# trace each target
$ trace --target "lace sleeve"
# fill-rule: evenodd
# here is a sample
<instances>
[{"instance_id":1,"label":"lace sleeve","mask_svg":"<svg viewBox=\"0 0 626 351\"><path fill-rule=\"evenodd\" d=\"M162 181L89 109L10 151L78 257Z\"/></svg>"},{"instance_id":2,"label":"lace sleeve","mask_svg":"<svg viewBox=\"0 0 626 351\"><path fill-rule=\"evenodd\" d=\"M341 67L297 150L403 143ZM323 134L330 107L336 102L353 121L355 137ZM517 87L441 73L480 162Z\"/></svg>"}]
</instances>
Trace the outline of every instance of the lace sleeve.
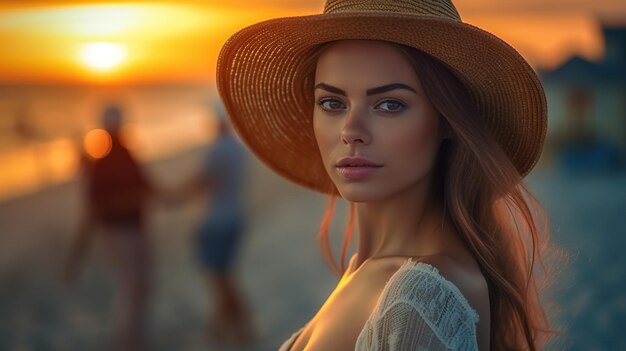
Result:
<instances>
[{"instance_id":1,"label":"lace sleeve","mask_svg":"<svg viewBox=\"0 0 626 351\"><path fill-rule=\"evenodd\" d=\"M474 351L478 350L476 338L476 325L479 317L455 285L441 276L436 268L424 263L416 263L409 261L394 274L385 287L375 309L370 316L357 340L356 351L403 351L428 350L432 351L447 350L463 350Z\"/></svg>"}]
</instances>

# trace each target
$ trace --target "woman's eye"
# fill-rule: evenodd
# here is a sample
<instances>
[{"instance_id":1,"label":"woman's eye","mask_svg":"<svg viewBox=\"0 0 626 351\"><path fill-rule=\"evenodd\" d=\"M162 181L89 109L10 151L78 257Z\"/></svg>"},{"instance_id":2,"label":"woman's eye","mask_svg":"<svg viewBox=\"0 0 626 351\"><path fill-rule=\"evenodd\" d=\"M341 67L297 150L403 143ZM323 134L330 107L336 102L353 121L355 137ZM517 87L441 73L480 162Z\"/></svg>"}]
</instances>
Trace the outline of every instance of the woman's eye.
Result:
<instances>
[{"instance_id":1,"label":"woman's eye","mask_svg":"<svg viewBox=\"0 0 626 351\"><path fill-rule=\"evenodd\" d=\"M376 108L379 108L387 112L395 112L399 111L405 107L406 106L402 103L398 101L392 100L385 100L376 106Z\"/></svg>"},{"instance_id":2,"label":"woman's eye","mask_svg":"<svg viewBox=\"0 0 626 351\"><path fill-rule=\"evenodd\" d=\"M327 111L334 111L339 110L345 108L344 104L340 101L335 99L324 99L326 100L322 100L317 104Z\"/></svg>"}]
</instances>

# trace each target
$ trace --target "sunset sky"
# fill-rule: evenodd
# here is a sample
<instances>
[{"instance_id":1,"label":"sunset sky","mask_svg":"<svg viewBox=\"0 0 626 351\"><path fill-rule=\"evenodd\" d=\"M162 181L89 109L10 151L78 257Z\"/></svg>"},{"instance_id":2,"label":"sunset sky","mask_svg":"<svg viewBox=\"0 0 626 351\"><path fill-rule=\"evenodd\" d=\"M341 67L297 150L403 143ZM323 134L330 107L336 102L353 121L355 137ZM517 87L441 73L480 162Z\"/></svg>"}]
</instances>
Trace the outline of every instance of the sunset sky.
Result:
<instances>
[{"instance_id":1,"label":"sunset sky","mask_svg":"<svg viewBox=\"0 0 626 351\"><path fill-rule=\"evenodd\" d=\"M211 83L214 76L217 53L228 36L248 24L275 17L313 14L321 12L324 1L273 0L207 1L131 2L127 1L3 1L0 6L0 84L52 84L93 83L97 84L194 83ZM573 55L579 55L595 61L602 57L603 45L598 18L610 24L626 24L626 0L505 0L457 0L456 4L464 21L477 25L501 37L521 52L534 66L547 68L556 66Z\"/></svg>"}]
</instances>

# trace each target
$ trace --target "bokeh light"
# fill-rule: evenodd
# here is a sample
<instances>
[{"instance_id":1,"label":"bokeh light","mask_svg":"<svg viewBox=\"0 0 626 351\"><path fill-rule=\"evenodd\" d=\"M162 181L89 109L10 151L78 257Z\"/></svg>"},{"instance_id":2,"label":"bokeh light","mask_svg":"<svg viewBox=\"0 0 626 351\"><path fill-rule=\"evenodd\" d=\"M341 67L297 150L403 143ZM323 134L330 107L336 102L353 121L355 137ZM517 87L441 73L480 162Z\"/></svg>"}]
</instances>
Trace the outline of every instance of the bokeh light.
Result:
<instances>
[{"instance_id":1,"label":"bokeh light","mask_svg":"<svg viewBox=\"0 0 626 351\"><path fill-rule=\"evenodd\" d=\"M104 157L108 155L111 150L112 144L112 140L110 134L106 130L102 129L93 129L86 134L84 140L84 148L86 153L91 157L95 159L99 159Z\"/></svg>"}]
</instances>

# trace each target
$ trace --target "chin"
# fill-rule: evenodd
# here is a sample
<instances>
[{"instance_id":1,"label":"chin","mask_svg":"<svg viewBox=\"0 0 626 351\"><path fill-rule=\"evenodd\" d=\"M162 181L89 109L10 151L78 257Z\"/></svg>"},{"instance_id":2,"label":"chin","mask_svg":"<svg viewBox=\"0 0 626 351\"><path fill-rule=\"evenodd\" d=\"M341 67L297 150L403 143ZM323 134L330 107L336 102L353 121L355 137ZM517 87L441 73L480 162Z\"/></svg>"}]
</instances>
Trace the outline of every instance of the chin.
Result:
<instances>
[{"instance_id":1,"label":"chin","mask_svg":"<svg viewBox=\"0 0 626 351\"><path fill-rule=\"evenodd\" d=\"M383 199L389 195L379 184L364 182L352 182L354 183L335 184L342 198L350 202L375 202Z\"/></svg>"}]
</instances>

